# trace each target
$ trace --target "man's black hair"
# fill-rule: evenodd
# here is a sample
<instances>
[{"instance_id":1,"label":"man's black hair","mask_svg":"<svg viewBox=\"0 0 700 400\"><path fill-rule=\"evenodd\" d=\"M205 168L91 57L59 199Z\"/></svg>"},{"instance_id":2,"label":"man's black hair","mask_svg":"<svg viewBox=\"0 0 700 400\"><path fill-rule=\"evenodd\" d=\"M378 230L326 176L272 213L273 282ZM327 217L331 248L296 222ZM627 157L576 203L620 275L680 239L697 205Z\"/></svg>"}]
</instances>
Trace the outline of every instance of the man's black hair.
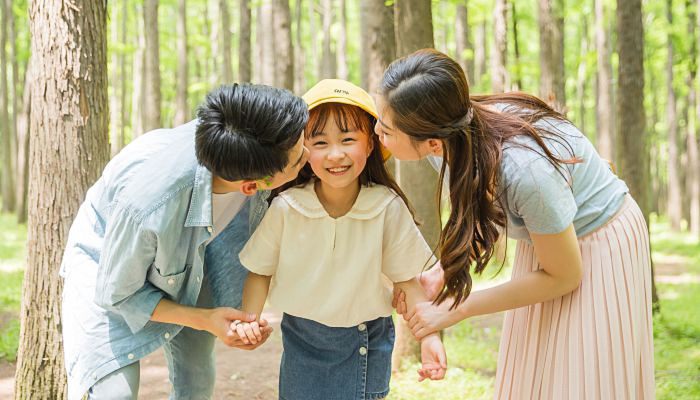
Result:
<instances>
[{"instance_id":1,"label":"man's black hair","mask_svg":"<svg viewBox=\"0 0 700 400\"><path fill-rule=\"evenodd\" d=\"M260 179L282 171L289 162L289 151L297 143L308 120L308 111L306 103L299 97L286 90L263 85L243 84L223 85L210 92L197 112L198 124L196 131L196 155L199 163L209 169L212 174L229 181Z\"/></svg>"}]
</instances>

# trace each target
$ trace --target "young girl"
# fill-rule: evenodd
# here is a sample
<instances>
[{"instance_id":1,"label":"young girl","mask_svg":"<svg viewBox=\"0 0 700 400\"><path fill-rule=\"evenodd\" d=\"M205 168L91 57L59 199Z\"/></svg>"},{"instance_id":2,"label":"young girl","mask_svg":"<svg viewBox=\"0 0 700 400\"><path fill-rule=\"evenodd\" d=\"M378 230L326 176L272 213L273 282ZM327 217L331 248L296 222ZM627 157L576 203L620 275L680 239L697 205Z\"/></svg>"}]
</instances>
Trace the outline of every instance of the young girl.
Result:
<instances>
[{"instance_id":1,"label":"young girl","mask_svg":"<svg viewBox=\"0 0 700 400\"><path fill-rule=\"evenodd\" d=\"M651 311L649 239L644 217L624 182L614 175L584 135L568 120L534 96L518 93L471 96L464 73L456 61L432 49L424 49L392 63L384 74L378 101L380 116L376 131L383 144L400 160L438 157L442 177L449 172L451 213L440 239L441 266L444 271L444 286L436 304L422 303L406 316L415 335L419 338L473 316L508 310L504 322L496 378L495 399L649 399L654 397L653 342ZM500 228L518 241L512 277L508 283L471 293L470 267L481 273L493 252Z\"/></svg>"},{"instance_id":2,"label":"young girl","mask_svg":"<svg viewBox=\"0 0 700 400\"><path fill-rule=\"evenodd\" d=\"M432 260L432 253L415 224L405 196L384 167L385 151L372 132L376 111L371 97L363 90L348 82L340 80L323 80L303 95L310 109L310 119L305 132L305 145L309 150L309 162L292 186L275 197L265 217L240 255L241 263L251 271L244 287L242 309L259 315L268 296L272 307L284 312L281 324L284 350L280 370L279 395L280 399L381 399L388 394L394 336L390 290L383 285L383 275L407 293L409 308L417 301L427 300L415 276ZM446 366L444 349L438 335L433 333L420 340L423 365L419 378L442 379ZM238 335L254 343L261 339L259 328L255 323L233 323Z\"/></svg>"}]
</instances>

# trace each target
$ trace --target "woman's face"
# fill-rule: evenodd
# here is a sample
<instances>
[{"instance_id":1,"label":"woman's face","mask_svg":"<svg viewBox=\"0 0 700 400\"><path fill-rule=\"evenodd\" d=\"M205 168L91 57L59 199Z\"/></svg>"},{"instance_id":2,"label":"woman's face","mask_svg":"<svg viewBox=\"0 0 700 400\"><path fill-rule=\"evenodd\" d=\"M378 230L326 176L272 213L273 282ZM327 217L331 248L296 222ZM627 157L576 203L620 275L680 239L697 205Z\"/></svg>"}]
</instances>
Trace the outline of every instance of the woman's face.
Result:
<instances>
[{"instance_id":1,"label":"woman's face","mask_svg":"<svg viewBox=\"0 0 700 400\"><path fill-rule=\"evenodd\" d=\"M381 142L392 154L396 159L404 161L420 160L431 154L435 154L428 141L414 142L409 135L397 128L393 122L391 110L382 97L378 96L376 100L379 115L375 127L375 134L377 134Z\"/></svg>"}]
</instances>

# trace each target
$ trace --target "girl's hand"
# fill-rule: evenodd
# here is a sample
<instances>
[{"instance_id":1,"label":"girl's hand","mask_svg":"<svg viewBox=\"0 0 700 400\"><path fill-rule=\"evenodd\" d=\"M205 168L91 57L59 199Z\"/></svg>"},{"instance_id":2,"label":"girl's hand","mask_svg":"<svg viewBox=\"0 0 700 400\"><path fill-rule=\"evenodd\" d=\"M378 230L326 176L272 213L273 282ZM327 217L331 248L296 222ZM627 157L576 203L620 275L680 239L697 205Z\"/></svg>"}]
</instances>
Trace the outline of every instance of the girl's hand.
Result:
<instances>
[{"instance_id":1,"label":"girl's hand","mask_svg":"<svg viewBox=\"0 0 700 400\"><path fill-rule=\"evenodd\" d=\"M418 371L419 377L419 382L426 379L435 380L440 380L444 378L447 367L446 355L444 347L437 333L426 337L421 342L421 354L422 368Z\"/></svg>"},{"instance_id":2,"label":"girl's hand","mask_svg":"<svg viewBox=\"0 0 700 400\"><path fill-rule=\"evenodd\" d=\"M433 301L444 287L444 272L438 262L437 264L431 268L431 269L420 274L417 277L425 293L429 300ZM396 309L397 314L406 316L407 306L405 299L405 293L394 285L392 303L392 307Z\"/></svg>"},{"instance_id":3,"label":"girl's hand","mask_svg":"<svg viewBox=\"0 0 700 400\"><path fill-rule=\"evenodd\" d=\"M439 305L434 305L430 302L423 302L416 304L415 308L406 313L404 317L416 339L421 340L427 336L444 329L452 325L461 320L457 314L457 310L449 310L452 303L450 299Z\"/></svg>"},{"instance_id":4,"label":"girl's hand","mask_svg":"<svg viewBox=\"0 0 700 400\"><path fill-rule=\"evenodd\" d=\"M269 337L273 329L264 318L257 321L249 322L235 321L231 322L228 333L229 337L235 338L236 343L233 347L245 350L252 350L263 344Z\"/></svg>"}]
</instances>

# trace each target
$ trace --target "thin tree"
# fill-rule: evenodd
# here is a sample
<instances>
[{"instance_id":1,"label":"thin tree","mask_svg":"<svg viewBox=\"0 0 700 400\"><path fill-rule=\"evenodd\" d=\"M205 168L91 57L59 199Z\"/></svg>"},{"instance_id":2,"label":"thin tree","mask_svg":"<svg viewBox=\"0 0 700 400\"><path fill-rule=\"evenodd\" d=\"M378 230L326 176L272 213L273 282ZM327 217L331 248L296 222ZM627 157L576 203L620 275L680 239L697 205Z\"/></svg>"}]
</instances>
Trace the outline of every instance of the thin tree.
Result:
<instances>
[{"instance_id":1,"label":"thin tree","mask_svg":"<svg viewBox=\"0 0 700 400\"><path fill-rule=\"evenodd\" d=\"M511 10L511 17L512 25L513 41L515 64L515 84L513 90L522 90L523 85L522 81L522 77L520 56L521 56L519 44L518 27L518 22L516 10L515 2L510 2Z\"/></svg>"},{"instance_id":2,"label":"thin tree","mask_svg":"<svg viewBox=\"0 0 700 400\"><path fill-rule=\"evenodd\" d=\"M606 8L604 0L594 0L595 16L595 36L597 63L596 84L596 118L597 148L601 156L611 162L615 161L613 143L615 142L614 133L613 94L611 58L611 47L608 39L609 35L606 29Z\"/></svg>"},{"instance_id":3,"label":"thin tree","mask_svg":"<svg viewBox=\"0 0 700 400\"><path fill-rule=\"evenodd\" d=\"M88 187L97 179L109 156L108 132L106 20L106 1L74 0L69 4L48 0L34 0L30 6L31 53L37 68L33 68L30 129L31 133L30 160L31 176L26 270L24 280L19 349L15 380L15 399L63 399L66 395L66 382L62 351L60 313L62 286L58 271L69 228Z\"/></svg>"},{"instance_id":4,"label":"thin tree","mask_svg":"<svg viewBox=\"0 0 700 400\"><path fill-rule=\"evenodd\" d=\"M318 77L319 79L330 78L334 78L337 76L334 53L331 47L331 28L333 21L333 15L332 0L322 0L322 19L323 35L321 59L319 66Z\"/></svg>"},{"instance_id":5,"label":"thin tree","mask_svg":"<svg viewBox=\"0 0 700 400\"><path fill-rule=\"evenodd\" d=\"M506 91L509 86L509 78L506 65L507 61L507 0L497 0L493 11L494 29L494 47L492 53L491 64L491 81L492 91L497 93Z\"/></svg>"},{"instance_id":6,"label":"thin tree","mask_svg":"<svg viewBox=\"0 0 700 400\"><path fill-rule=\"evenodd\" d=\"M483 19L477 26L475 35L474 64L474 84L479 84L483 81L483 76L486 72L487 68L486 66L488 57L487 52L488 48L487 41L487 21Z\"/></svg>"},{"instance_id":7,"label":"thin tree","mask_svg":"<svg viewBox=\"0 0 700 400\"><path fill-rule=\"evenodd\" d=\"M296 0L295 7L295 20L294 49L295 60L294 64L295 68L294 77L294 93L301 94L306 90L305 67L306 62L305 57L306 52L302 41L304 24L302 21L303 11L303 0Z\"/></svg>"},{"instance_id":8,"label":"thin tree","mask_svg":"<svg viewBox=\"0 0 700 400\"><path fill-rule=\"evenodd\" d=\"M617 104L617 133L616 158L619 163L618 168L619 174L626 182L632 195L641 207L648 224L649 206L648 180L649 176L648 141L645 129L644 90L644 36L642 20L642 7L641 0L617 0L617 31L618 71ZM655 309L658 310L658 297L654 280L654 269L652 263L652 299Z\"/></svg>"},{"instance_id":9,"label":"thin tree","mask_svg":"<svg viewBox=\"0 0 700 400\"><path fill-rule=\"evenodd\" d=\"M582 132L586 132L586 98L588 78L588 68L586 59L589 52L588 23L588 17L584 15L581 21L581 27L579 35L581 46L579 58L579 63L577 73L576 96L579 100L578 118L577 125Z\"/></svg>"},{"instance_id":10,"label":"thin tree","mask_svg":"<svg viewBox=\"0 0 700 400\"><path fill-rule=\"evenodd\" d=\"M29 167L29 141L30 133L29 129L30 125L29 121L31 113L31 93L32 75L31 70L32 66L31 55L26 66L24 79L22 107L17 119L18 150L17 165L17 191L16 196L17 202L16 207L17 223L25 223L27 220L27 203Z\"/></svg>"},{"instance_id":11,"label":"thin tree","mask_svg":"<svg viewBox=\"0 0 700 400\"><path fill-rule=\"evenodd\" d=\"M693 236L700 238L700 161L698 145L698 141L700 137L698 130L700 114L696 115L696 107L700 107L698 104L697 91L698 43L698 38L696 35L696 24L700 23L696 6L692 0L686 0L685 4L687 12L688 22L689 58L689 71L687 84L688 90L688 101L689 115L687 127L687 141L688 163L687 175L689 191L689 197L690 231Z\"/></svg>"},{"instance_id":12,"label":"thin tree","mask_svg":"<svg viewBox=\"0 0 700 400\"><path fill-rule=\"evenodd\" d=\"M118 15L121 8L119 2L113 2L110 17L111 17L110 48L111 53L110 72L110 85L111 91L109 96L110 124L110 153L113 158L124 146L124 139L121 134L122 130L120 126L122 122L121 115L122 113L120 101L121 95L120 91L122 87L121 83L125 80L123 76L124 71L120 69L120 57L123 57L123 51L122 46L125 44L119 42L119 22L120 18L126 18L126 15Z\"/></svg>"},{"instance_id":13,"label":"thin tree","mask_svg":"<svg viewBox=\"0 0 700 400\"><path fill-rule=\"evenodd\" d=\"M230 29L231 22L229 4L227 0L219 0L219 10L220 24L219 28L221 33L220 37L221 41L221 79L221 83L229 84L233 82L232 61L231 46L232 48L231 27Z\"/></svg>"},{"instance_id":14,"label":"thin tree","mask_svg":"<svg viewBox=\"0 0 700 400\"><path fill-rule=\"evenodd\" d=\"M144 27L145 49L144 59L145 63L145 82L144 105L143 120L144 128L143 133L161 127L161 88L159 46L158 11L159 0L144 0Z\"/></svg>"},{"instance_id":15,"label":"thin tree","mask_svg":"<svg viewBox=\"0 0 700 400\"><path fill-rule=\"evenodd\" d=\"M666 111L668 154L667 164L668 190L668 196L667 211L672 230L676 231L680 231L682 205L681 194L681 182L679 168L679 147L676 96L673 84L674 74L674 47L672 31L673 23L673 0L667 0L666 5L666 16L668 24L667 43L667 53L666 74L667 96Z\"/></svg>"},{"instance_id":16,"label":"thin tree","mask_svg":"<svg viewBox=\"0 0 700 400\"><path fill-rule=\"evenodd\" d=\"M455 40L457 60L467 75L470 84L475 84L474 65L474 48L471 40L470 27L468 15L468 4L467 0L465 0L457 4L455 31Z\"/></svg>"},{"instance_id":17,"label":"thin tree","mask_svg":"<svg viewBox=\"0 0 700 400\"><path fill-rule=\"evenodd\" d=\"M338 7L339 5L339 29L337 43L337 78L347 80L349 71L348 72L347 49L347 19L346 0L339 0Z\"/></svg>"},{"instance_id":18,"label":"thin tree","mask_svg":"<svg viewBox=\"0 0 700 400\"><path fill-rule=\"evenodd\" d=\"M415 209L417 216L422 222L420 228L421 232L430 246L435 248L439 239L440 231L440 221L435 194L437 190L437 174L424 159L420 162L397 162L397 180ZM396 0L394 5L395 9L395 33L397 48L397 56L404 56L422 48L434 47L431 0ZM415 360L419 352L418 344L412 337L410 331L404 321L400 320L397 326L396 346L393 355L393 362L394 368L400 368L403 362Z\"/></svg>"},{"instance_id":19,"label":"thin tree","mask_svg":"<svg viewBox=\"0 0 700 400\"><path fill-rule=\"evenodd\" d=\"M292 46L291 17L289 5L289 0L273 0L273 18L274 46L274 59L273 64L275 69L274 74L274 86L294 90L294 58Z\"/></svg>"},{"instance_id":20,"label":"thin tree","mask_svg":"<svg viewBox=\"0 0 700 400\"><path fill-rule=\"evenodd\" d=\"M560 0L539 0L540 58L541 75L540 82L540 97L559 110L563 110L565 102L564 57L563 45L564 37L563 31L564 11Z\"/></svg>"},{"instance_id":21,"label":"thin tree","mask_svg":"<svg viewBox=\"0 0 700 400\"><path fill-rule=\"evenodd\" d=\"M13 0L7 0L6 8L8 11L8 19L7 17L9 36L9 48L10 62L12 70L10 81L10 92L12 96L11 102L12 110L10 117L10 128L11 150L12 161L15 183L17 183L17 178L19 174L17 160L18 145L17 138L17 119L20 112L19 101L21 98L21 92L18 87L19 83L19 56L17 50L17 32L13 7ZM15 212L17 203L15 201Z\"/></svg>"},{"instance_id":22,"label":"thin tree","mask_svg":"<svg viewBox=\"0 0 700 400\"><path fill-rule=\"evenodd\" d=\"M145 47L144 26L143 19L141 15L143 8L140 4L135 4L135 27L134 31L136 36L135 40L137 47L133 57L133 87L131 104L132 108L132 139L146 132L144 124L145 86Z\"/></svg>"},{"instance_id":23,"label":"thin tree","mask_svg":"<svg viewBox=\"0 0 700 400\"><path fill-rule=\"evenodd\" d=\"M239 42L238 65L238 77L240 82L250 82L252 78L251 69L251 17L252 17L251 13L250 0L240 0L240 17Z\"/></svg>"},{"instance_id":24,"label":"thin tree","mask_svg":"<svg viewBox=\"0 0 700 400\"><path fill-rule=\"evenodd\" d=\"M190 119L190 112L188 104L188 64L187 9L186 0L178 0L177 24L176 28L177 32L177 70L176 97L175 108L174 125L182 125Z\"/></svg>"},{"instance_id":25,"label":"thin tree","mask_svg":"<svg viewBox=\"0 0 700 400\"><path fill-rule=\"evenodd\" d=\"M275 36L271 33L274 25L272 0L263 0L258 9L257 22L257 44L259 48L260 61L257 69L259 69L261 74L260 79L260 83L271 85L275 85L275 45L274 40Z\"/></svg>"},{"instance_id":26,"label":"thin tree","mask_svg":"<svg viewBox=\"0 0 700 400\"><path fill-rule=\"evenodd\" d=\"M8 110L9 106L7 71L7 56L6 52L8 16L9 12L6 1L0 0L0 11L2 11L0 18L0 126L0 134L2 138L2 189L1 193L2 201L2 211L6 212L10 212L14 211L15 205L15 195L14 170L12 148L11 144L12 140L10 115Z\"/></svg>"}]
</instances>

